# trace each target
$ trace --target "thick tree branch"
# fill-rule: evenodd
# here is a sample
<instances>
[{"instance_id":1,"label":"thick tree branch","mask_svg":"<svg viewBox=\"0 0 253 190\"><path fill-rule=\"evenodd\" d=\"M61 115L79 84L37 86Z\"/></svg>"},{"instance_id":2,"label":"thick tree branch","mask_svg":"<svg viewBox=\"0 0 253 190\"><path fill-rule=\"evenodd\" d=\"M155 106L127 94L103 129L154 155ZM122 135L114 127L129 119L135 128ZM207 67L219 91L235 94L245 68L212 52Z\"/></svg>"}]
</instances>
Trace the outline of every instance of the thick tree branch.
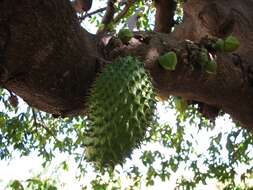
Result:
<instances>
[{"instance_id":1,"label":"thick tree branch","mask_svg":"<svg viewBox=\"0 0 253 190\"><path fill-rule=\"evenodd\" d=\"M85 109L86 97L100 67L101 60L113 61L115 57L127 55L137 56L140 60L144 61L154 80L154 84L161 96L177 95L218 107L229 113L244 126L253 129L253 100L253 59L253 39L252 35L253 27L253 4L252 0L237 1L239 0L227 0L190 0L185 6L185 16L184 23L171 34L151 33L136 33L127 46L123 45L115 36L110 40L101 40L91 35L81 28L68 0L50 0L46 1L32 0L26 0L16 6L14 0L2 0L0 4L0 84L20 96L31 105L41 110L58 115L82 114ZM211 75L200 70L192 69L193 56L199 47L198 41L207 35L223 37L230 34L237 36L241 43L240 49L233 54L217 54L218 69L217 74ZM169 72L161 68L157 62L158 56L173 49L178 55L178 64L175 71ZM212 12L204 10L215 7ZM106 43L101 47L101 41ZM189 39L195 42L185 40Z\"/></svg>"},{"instance_id":2,"label":"thick tree branch","mask_svg":"<svg viewBox=\"0 0 253 190\"><path fill-rule=\"evenodd\" d=\"M94 37L81 28L73 10L68 0L38 1L31 1L27 0L15 7L15 0L6 0L0 2L0 50L1 54L0 79L1 86L11 90L21 97L32 106L39 108L41 110L59 115L75 110L82 110L85 106L85 98L97 72L97 58L96 45Z\"/></svg>"},{"instance_id":3,"label":"thick tree branch","mask_svg":"<svg viewBox=\"0 0 253 190\"><path fill-rule=\"evenodd\" d=\"M175 24L174 19L175 12L177 4L178 3L174 0L155 0L156 13L155 18L155 31L158 32L168 33L171 32L172 28L174 25Z\"/></svg>"},{"instance_id":4,"label":"thick tree branch","mask_svg":"<svg viewBox=\"0 0 253 190\"><path fill-rule=\"evenodd\" d=\"M224 54L217 53L218 70L216 74L208 74L203 70L195 66L198 59L198 53L202 45L196 44L190 41L177 42L166 35L155 33L151 34L143 33L136 33L135 37L128 46L113 47L114 50L107 48L106 56L114 59L120 55L135 55L145 62L147 68L153 77L155 85L161 97L168 97L171 95L181 96L187 99L206 103L206 104L223 109L225 112L229 113L244 126L249 128L253 128L252 122L253 104L252 100L253 96L252 88L245 88L251 84L250 80L245 78L244 70L241 66L246 63L239 59L237 54ZM167 52L172 50L176 52L179 60L175 71L170 72L163 69L158 63L159 56ZM242 105L246 106L238 106L238 102Z\"/></svg>"}]
</instances>

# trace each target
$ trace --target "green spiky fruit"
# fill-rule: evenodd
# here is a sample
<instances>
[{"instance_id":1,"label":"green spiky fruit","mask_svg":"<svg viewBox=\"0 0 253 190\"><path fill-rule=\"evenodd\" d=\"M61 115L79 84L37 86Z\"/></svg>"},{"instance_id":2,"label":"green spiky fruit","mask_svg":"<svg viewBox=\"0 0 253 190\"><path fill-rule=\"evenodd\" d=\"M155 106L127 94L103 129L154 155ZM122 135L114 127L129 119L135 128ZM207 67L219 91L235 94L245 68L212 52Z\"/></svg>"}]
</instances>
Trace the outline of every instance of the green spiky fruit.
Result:
<instances>
[{"instance_id":1,"label":"green spiky fruit","mask_svg":"<svg viewBox=\"0 0 253 190\"><path fill-rule=\"evenodd\" d=\"M89 106L88 104L89 111L88 115L89 123L89 131L87 132L86 143L86 153L87 159L95 163L98 168L111 167L124 162L125 158L129 156L134 148L138 146L143 139L147 128L154 122L154 115L156 104L154 88L153 88L149 74L145 71L143 63L132 57L119 58L115 63L107 65L103 71L95 81L91 90L91 94L88 100Z\"/></svg>"},{"instance_id":2,"label":"green spiky fruit","mask_svg":"<svg viewBox=\"0 0 253 190\"><path fill-rule=\"evenodd\" d=\"M131 32L129 29L121 29L118 34L118 36L123 43L126 44L130 41L133 36L132 30Z\"/></svg>"},{"instance_id":3,"label":"green spiky fruit","mask_svg":"<svg viewBox=\"0 0 253 190\"><path fill-rule=\"evenodd\" d=\"M169 70L173 70L171 71L175 70L177 63L177 56L175 52L171 51L172 52L169 52L159 57L159 63L164 69Z\"/></svg>"},{"instance_id":4,"label":"green spiky fruit","mask_svg":"<svg viewBox=\"0 0 253 190\"><path fill-rule=\"evenodd\" d=\"M232 52L239 48L240 44L239 40L235 37L233 36L228 36L224 41L224 51L227 52Z\"/></svg>"}]
</instances>

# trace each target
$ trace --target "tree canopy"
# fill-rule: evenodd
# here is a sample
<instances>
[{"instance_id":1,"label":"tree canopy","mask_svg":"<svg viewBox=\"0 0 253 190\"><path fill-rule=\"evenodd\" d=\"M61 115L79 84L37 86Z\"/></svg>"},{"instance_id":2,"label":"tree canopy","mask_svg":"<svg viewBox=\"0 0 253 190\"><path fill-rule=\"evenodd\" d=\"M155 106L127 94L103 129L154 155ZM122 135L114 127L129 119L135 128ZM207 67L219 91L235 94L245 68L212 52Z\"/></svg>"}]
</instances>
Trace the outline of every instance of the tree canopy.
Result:
<instances>
[{"instance_id":1,"label":"tree canopy","mask_svg":"<svg viewBox=\"0 0 253 190\"><path fill-rule=\"evenodd\" d=\"M144 129L145 136L137 137L138 145L131 148L138 147L142 154L139 158L141 167L131 162L131 154L128 155L127 164L123 162L108 168L94 168L98 175L89 185L94 189L122 189L120 181L123 175L130 181L130 185L124 189L141 189L141 186L153 186L157 180L169 181L174 174L181 170L188 170L191 174L191 178L180 174L176 184L178 189L194 189L200 184L207 184L212 178L221 184L223 189L251 189L249 182L252 178L253 170L252 164L253 92L252 37L253 23L253 0L238 1L234 0L112 0L105 1L79 0L72 1L66 0L25 0L19 3L14 0L1 0L0 5L0 84L1 88L0 137L0 160L11 159L15 152L24 157L36 151L44 160L44 166L50 163L58 153L65 153L73 156L80 170L80 176L84 175L87 169L92 166L87 157L87 134L95 129L91 124L92 116L99 123L106 119L106 124L111 122L118 109L108 118L101 116L104 112L101 107L107 102L106 112L109 113L115 102L127 93L118 92L114 85L122 86L128 78L128 90L134 93L124 99L127 112L137 109L143 110L133 115L123 112L116 116L121 122L127 114L130 128L137 122L138 126L147 125ZM34 189L38 188L50 190L59 188L53 180L43 180L35 178L22 182L16 180L10 183L10 188L16 190L27 188ZM157 112L151 123L146 122L149 107L154 104L154 98L158 105L163 104L174 113L174 118L164 124L159 121ZM141 68L130 69L126 66L114 74L117 61L122 59L136 60L142 64ZM227 116L234 122L233 127L217 130L215 120ZM199 151L199 141L197 137L204 133L209 143L204 151ZM111 75L113 79L104 85L96 81L108 69L106 81ZM99 90L104 88L110 94L104 98ZM98 105L101 109L91 116L91 110ZM108 136L113 135L108 132L103 135L106 145ZM146 148L151 144L157 144L158 149ZM129 131L127 127L121 130L124 136ZM130 137L136 135L138 131L132 130ZM93 25L96 30L91 32L88 27ZM149 87L148 76L152 82L153 87ZM156 97L149 90L155 89ZM240 166L244 167L243 171L237 171ZM64 162L62 167L67 168L68 164ZM112 94L115 101L108 99ZM130 88L133 82L136 89ZM110 176L105 181L104 176ZM103 6L93 8L99 4ZM137 105L136 99L140 95ZM98 86L98 90L93 90Z\"/></svg>"}]
</instances>

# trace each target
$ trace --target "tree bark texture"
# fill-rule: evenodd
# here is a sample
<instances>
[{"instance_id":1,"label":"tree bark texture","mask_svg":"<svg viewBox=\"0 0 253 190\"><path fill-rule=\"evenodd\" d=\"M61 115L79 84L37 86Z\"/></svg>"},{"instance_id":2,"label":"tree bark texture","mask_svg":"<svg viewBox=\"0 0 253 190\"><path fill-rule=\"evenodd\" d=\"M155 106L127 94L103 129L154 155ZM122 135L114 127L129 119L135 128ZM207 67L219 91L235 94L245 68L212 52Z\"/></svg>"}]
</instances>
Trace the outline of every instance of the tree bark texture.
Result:
<instances>
[{"instance_id":1,"label":"tree bark texture","mask_svg":"<svg viewBox=\"0 0 253 190\"><path fill-rule=\"evenodd\" d=\"M171 32L172 28L175 25L174 16L177 4L175 0L155 0L156 13L155 18L155 26L154 31L159 32L167 33Z\"/></svg>"},{"instance_id":2,"label":"tree bark texture","mask_svg":"<svg viewBox=\"0 0 253 190\"><path fill-rule=\"evenodd\" d=\"M122 45L116 37L98 37L90 34L80 27L75 14L68 0L25 0L18 2L14 0L1 0L0 5L0 86L14 92L21 97L30 105L52 114L64 116L82 114L85 109L86 99L91 85L100 69L102 64L107 63L119 56L130 55L136 56L144 62L146 67L150 72L154 80L154 84L160 96L178 95L188 99L202 102L222 109L230 115L243 126L249 129L253 129L253 59L252 55L253 47L253 11L253 0L240 1L236 0L188 0L184 8L185 13L184 22L180 25L171 34L164 34L156 32L147 33L141 32L136 33L128 45ZM195 60L194 55L198 48L199 41L206 36L226 37L232 34L240 40L241 46L236 52L229 54L217 53L218 69L216 74L212 75L196 69L192 69L192 65ZM175 71L169 72L162 69L157 62L159 56L171 49L177 53L179 62Z\"/></svg>"},{"instance_id":3,"label":"tree bark texture","mask_svg":"<svg viewBox=\"0 0 253 190\"><path fill-rule=\"evenodd\" d=\"M68 0L62 0L42 1L38 0L32 1L27 0L19 3L14 0L0 1L0 40L1 44L0 48L1 56L1 83L2 87L7 88L23 98L28 104L44 111L58 115L61 115L72 110L83 110L86 96L96 74L96 44L94 37L80 27Z\"/></svg>"}]
</instances>

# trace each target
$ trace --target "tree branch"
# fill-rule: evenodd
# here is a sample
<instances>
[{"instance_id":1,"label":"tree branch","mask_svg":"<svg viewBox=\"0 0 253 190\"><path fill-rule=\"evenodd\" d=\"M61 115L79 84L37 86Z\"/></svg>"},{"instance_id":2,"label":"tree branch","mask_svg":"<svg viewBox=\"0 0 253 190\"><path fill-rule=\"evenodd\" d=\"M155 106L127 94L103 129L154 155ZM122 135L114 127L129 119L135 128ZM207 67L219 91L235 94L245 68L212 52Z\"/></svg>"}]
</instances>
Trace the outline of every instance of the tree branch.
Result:
<instances>
[{"instance_id":1,"label":"tree branch","mask_svg":"<svg viewBox=\"0 0 253 190\"><path fill-rule=\"evenodd\" d=\"M206 104L223 109L226 112L231 114L235 120L240 121L241 125L253 129L251 113L253 113L253 94L250 89L246 89L241 87L249 85L250 81L246 80L243 80L244 76L243 69L239 66L245 64L238 60L234 54L223 54L217 53L218 70L216 74L208 74L203 70L195 68L194 64L196 64L198 58L197 55L203 44L195 43L188 41L178 42L167 35L158 34L136 33L135 38L129 45L111 49L106 47L108 51L106 55L112 59L114 59L119 56L134 55L145 62L146 67L150 72L154 80L155 85L159 95L163 97L169 97L170 95L181 96L187 99L206 103ZM157 62L160 55L162 55L169 51L174 51L177 53L178 63L175 71L170 72L163 69ZM238 101L242 105L251 105L249 106L238 106Z\"/></svg>"},{"instance_id":2,"label":"tree branch","mask_svg":"<svg viewBox=\"0 0 253 190\"><path fill-rule=\"evenodd\" d=\"M13 1L5 0L0 2L0 19L0 53L5 61L0 60L2 67L6 68L4 72L0 71L0 83L5 85L6 88L21 96L31 106L56 115L62 115L66 112L76 113L72 110L82 110L85 106L85 98L97 72L97 59L98 55L95 38L85 30L81 28L75 13L68 0L51 0L41 3L37 0L32 1L26 0L19 6L13 6ZM4 39L5 45L1 46ZM7 37L3 39L5 32ZM73 87L73 81L75 81L75 85Z\"/></svg>"},{"instance_id":3,"label":"tree branch","mask_svg":"<svg viewBox=\"0 0 253 190\"><path fill-rule=\"evenodd\" d=\"M52 131L52 130L47 127L40 112L38 113L40 118L40 122L37 121L37 113L35 109L36 108L32 108L32 116L34 121L33 124L36 128L36 130L39 134L38 128L37 130L37 127L41 127L49 134L54 138L54 140L59 142L59 141L55 135Z\"/></svg>"},{"instance_id":4,"label":"tree branch","mask_svg":"<svg viewBox=\"0 0 253 190\"><path fill-rule=\"evenodd\" d=\"M127 2L121 3L121 5L125 5L122 11L120 12L114 17L115 11L114 3L117 1L111 0L109 1L108 2L108 6L107 4L106 12L102 20L102 29L98 31L99 34L104 33L108 30L108 28L109 24L114 23L118 23L127 13L132 4L135 3L135 0L127 0Z\"/></svg>"},{"instance_id":5,"label":"tree branch","mask_svg":"<svg viewBox=\"0 0 253 190\"><path fill-rule=\"evenodd\" d=\"M171 32L172 28L174 25L175 24L174 17L177 4L178 3L174 0L155 0L156 13L155 18L155 26L154 30L157 32L160 32L167 33Z\"/></svg>"},{"instance_id":6,"label":"tree branch","mask_svg":"<svg viewBox=\"0 0 253 190\"><path fill-rule=\"evenodd\" d=\"M108 0L105 14L103 18L102 19L102 23L101 21L102 27L103 28L100 28L97 32L97 34L101 34L105 33L108 29L108 25L110 24L114 17L115 11L115 5L114 5L117 0Z\"/></svg>"},{"instance_id":7,"label":"tree branch","mask_svg":"<svg viewBox=\"0 0 253 190\"><path fill-rule=\"evenodd\" d=\"M107 7L102 7L104 8L100 8L92 12L86 14L80 17L78 17L79 20L83 20L88 17L90 17L95 14L105 11Z\"/></svg>"},{"instance_id":8,"label":"tree branch","mask_svg":"<svg viewBox=\"0 0 253 190\"><path fill-rule=\"evenodd\" d=\"M128 12L129 9L132 5L133 4L135 3L135 0L128 0L125 5L122 11L116 16L115 15L114 22L114 23L118 23Z\"/></svg>"}]
</instances>

